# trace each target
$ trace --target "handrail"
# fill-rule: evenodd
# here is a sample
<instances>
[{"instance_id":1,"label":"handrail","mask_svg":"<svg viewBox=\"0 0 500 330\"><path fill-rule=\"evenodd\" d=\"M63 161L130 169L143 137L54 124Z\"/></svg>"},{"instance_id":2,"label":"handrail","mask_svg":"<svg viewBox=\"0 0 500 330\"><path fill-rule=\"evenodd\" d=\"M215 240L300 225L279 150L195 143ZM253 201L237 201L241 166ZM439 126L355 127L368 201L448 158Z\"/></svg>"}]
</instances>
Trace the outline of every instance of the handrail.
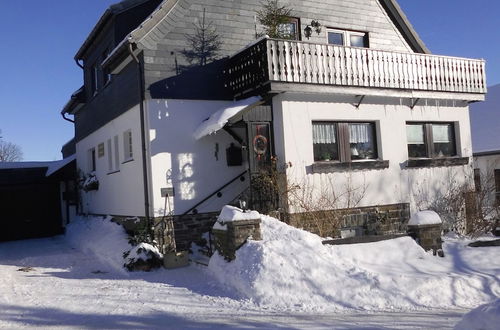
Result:
<instances>
[{"instance_id":1,"label":"handrail","mask_svg":"<svg viewBox=\"0 0 500 330\"><path fill-rule=\"evenodd\" d=\"M215 190L215 191L199 202L182 214L181 217L186 215L190 213L191 211L195 210L198 206L202 204L209 199L215 195L223 189L241 177L243 177L249 170L247 169L241 173L222 186Z\"/></svg>"}]
</instances>

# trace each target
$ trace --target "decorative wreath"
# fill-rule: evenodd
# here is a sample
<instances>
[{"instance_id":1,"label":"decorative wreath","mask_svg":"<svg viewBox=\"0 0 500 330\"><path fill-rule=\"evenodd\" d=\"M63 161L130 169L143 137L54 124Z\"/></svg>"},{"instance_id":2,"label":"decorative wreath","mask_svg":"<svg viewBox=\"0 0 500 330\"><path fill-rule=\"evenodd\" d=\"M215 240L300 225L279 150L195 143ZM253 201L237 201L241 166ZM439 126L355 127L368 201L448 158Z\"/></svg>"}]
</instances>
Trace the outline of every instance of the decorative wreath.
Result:
<instances>
[{"instance_id":1,"label":"decorative wreath","mask_svg":"<svg viewBox=\"0 0 500 330\"><path fill-rule=\"evenodd\" d=\"M256 135L253 140L253 148L256 154L259 155L263 155L267 151L267 147L268 141L266 137L262 135Z\"/></svg>"}]
</instances>

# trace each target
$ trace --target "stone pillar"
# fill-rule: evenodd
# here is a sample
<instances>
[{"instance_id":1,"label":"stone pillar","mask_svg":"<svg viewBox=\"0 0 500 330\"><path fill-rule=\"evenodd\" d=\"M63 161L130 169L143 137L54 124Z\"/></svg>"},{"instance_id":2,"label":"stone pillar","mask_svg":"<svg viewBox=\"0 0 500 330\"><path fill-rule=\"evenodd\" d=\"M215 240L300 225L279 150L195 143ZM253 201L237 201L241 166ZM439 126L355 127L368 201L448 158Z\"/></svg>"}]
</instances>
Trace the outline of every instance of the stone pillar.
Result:
<instances>
[{"instance_id":1,"label":"stone pillar","mask_svg":"<svg viewBox=\"0 0 500 330\"><path fill-rule=\"evenodd\" d=\"M442 241L441 237L442 227L442 223L436 224L426 224L408 225L408 233L423 249L427 251L432 250L434 255L439 255L440 257L444 257L444 253L442 249Z\"/></svg>"},{"instance_id":2,"label":"stone pillar","mask_svg":"<svg viewBox=\"0 0 500 330\"><path fill-rule=\"evenodd\" d=\"M219 220L214 227L212 231L214 238L215 249L228 261L234 260L236 258L235 254L238 249L250 238L254 240L261 240L262 238L260 228L260 219L247 219L243 220L237 220L225 222Z\"/></svg>"}]
</instances>

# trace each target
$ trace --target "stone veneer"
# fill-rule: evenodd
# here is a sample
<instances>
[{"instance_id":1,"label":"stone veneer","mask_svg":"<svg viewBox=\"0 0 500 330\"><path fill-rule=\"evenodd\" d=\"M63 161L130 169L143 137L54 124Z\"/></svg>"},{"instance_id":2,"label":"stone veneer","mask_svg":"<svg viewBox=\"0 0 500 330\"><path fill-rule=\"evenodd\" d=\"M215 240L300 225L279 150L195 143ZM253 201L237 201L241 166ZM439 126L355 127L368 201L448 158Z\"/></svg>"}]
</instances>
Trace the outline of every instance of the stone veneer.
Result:
<instances>
[{"instance_id":1,"label":"stone veneer","mask_svg":"<svg viewBox=\"0 0 500 330\"><path fill-rule=\"evenodd\" d=\"M304 213L290 214L285 216L286 220L290 225L301 228L321 236L340 237L343 230L352 231L355 236L374 235L385 235L405 233L410 216L410 207L408 203L395 204L332 210L309 213Z\"/></svg>"},{"instance_id":2,"label":"stone veneer","mask_svg":"<svg viewBox=\"0 0 500 330\"><path fill-rule=\"evenodd\" d=\"M250 237L254 240L261 240L262 238L260 227L261 219L253 219L249 220L245 220L231 221L224 224L226 230L213 228L212 233L214 237L215 248L226 260L230 261L236 259L235 253Z\"/></svg>"},{"instance_id":3,"label":"stone veneer","mask_svg":"<svg viewBox=\"0 0 500 330\"><path fill-rule=\"evenodd\" d=\"M442 228L442 224L430 224L426 225L408 225L408 233L423 249L427 251L432 250L434 255L438 254L439 256L443 257L442 242L441 236Z\"/></svg>"}]
</instances>

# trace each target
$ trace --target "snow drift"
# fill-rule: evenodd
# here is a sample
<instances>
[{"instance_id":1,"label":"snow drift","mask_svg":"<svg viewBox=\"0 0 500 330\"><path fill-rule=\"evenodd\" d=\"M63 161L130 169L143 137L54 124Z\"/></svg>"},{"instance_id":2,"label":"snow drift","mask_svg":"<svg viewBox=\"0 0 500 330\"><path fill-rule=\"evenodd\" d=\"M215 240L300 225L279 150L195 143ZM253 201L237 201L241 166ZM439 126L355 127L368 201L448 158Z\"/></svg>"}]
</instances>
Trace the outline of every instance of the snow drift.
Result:
<instances>
[{"instance_id":1,"label":"snow drift","mask_svg":"<svg viewBox=\"0 0 500 330\"><path fill-rule=\"evenodd\" d=\"M124 253L134 248L128 242L128 236L123 227L119 224L112 222L110 217L87 217L79 216L66 227L66 240L74 247L88 254L92 254L104 264L112 268L121 272L126 272L124 265Z\"/></svg>"},{"instance_id":2,"label":"snow drift","mask_svg":"<svg viewBox=\"0 0 500 330\"><path fill-rule=\"evenodd\" d=\"M489 304L485 304L478 307L474 309L470 312L466 314L460 322L455 326L454 330L495 330L499 328L500 324L500 298L495 301Z\"/></svg>"},{"instance_id":3,"label":"snow drift","mask_svg":"<svg viewBox=\"0 0 500 330\"><path fill-rule=\"evenodd\" d=\"M498 277L479 274L460 274L459 266L453 259L458 252L449 250L446 258L437 258L427 253L409 237L374 243L336 246L323 245L321 237L289 226L273 218L263 216L261 225L263 241L250 241L237 251L235 260L229 263L216 253L210 260L209 270L219 281L243 298L251 300L259 305L282 309L319 310L411 310L431 308L471 308L490 300L500 293Z\"/></svg>"}]
</instances>

